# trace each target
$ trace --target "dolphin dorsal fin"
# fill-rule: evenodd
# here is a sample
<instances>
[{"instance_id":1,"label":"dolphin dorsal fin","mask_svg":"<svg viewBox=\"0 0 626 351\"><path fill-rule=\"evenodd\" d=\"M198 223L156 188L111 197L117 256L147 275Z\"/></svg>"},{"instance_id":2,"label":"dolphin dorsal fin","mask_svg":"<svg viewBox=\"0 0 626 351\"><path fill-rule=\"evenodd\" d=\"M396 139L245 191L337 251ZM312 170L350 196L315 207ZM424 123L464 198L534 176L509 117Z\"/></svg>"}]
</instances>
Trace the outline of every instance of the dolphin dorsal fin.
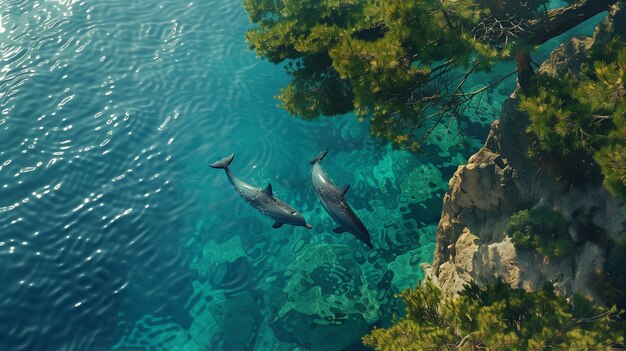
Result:
<instances>
[{"instance_id":1,"label":"dolphin dorsal fin","mask_svg":"<svg viewBox=\"0 0 626 351\"><path fill-rule=\"evenodd\" d=\"M350 189L350 185L348 185L344 186L344 187L340 189L341 193L342 196L346 196L345 195L348 191Z\"/></svg>"},{"instance_id":2,"label":"dolphin dorsal fin","mask_svg":"<svg viewBox=\"0 0 626 351\"><path fill-rule=\"evenodd\" d=\"M273 192L271 183L268 183L268 185L263 191L269 196L273 196Z\"/></svg>"}]
</instances>

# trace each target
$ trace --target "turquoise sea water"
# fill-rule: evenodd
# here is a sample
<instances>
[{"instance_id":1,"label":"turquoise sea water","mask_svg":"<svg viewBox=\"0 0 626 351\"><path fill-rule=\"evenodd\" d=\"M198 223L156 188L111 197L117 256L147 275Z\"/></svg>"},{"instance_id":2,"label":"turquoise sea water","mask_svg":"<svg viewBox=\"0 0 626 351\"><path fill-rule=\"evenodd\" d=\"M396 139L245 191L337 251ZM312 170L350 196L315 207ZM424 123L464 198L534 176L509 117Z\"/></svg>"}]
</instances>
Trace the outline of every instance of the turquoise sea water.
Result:
<instances>
[{"instance_id":1,"label":"turquoise sea water","mask_svg":"<svg viewBox=\"0 0 626 351\"><path fill-rule=\"evenodd\" d=\"M153 0L140 1L0 0L0 346L0 350L360 350L360 337L374 325L391 318L393 295L421 279L420 263L432 261L435 231L447 182L457 166L479 147L502 101L513 90L511 80L494 89L484 98L485 115L465 125L470 134L461 146L448 139L427 146L424 156L398 151L369 136L367 123L359 123L353 115L308 121L293 118L277 107L273 95L289 81L282 68L257 59L242 38L249 25L239 0L193 2ZM375 250L370 250L349 234L332 234L334 225L312 192L309 160L325 147L331 150L323 165L337 185L352 184L347 198L370 231ZM232 152L237 155L230 169L245 181L262 188L271 182L278 197L300 210L314 229L287 226L272 230L272 221L256 212L238 197L223 172L206 166ZM506 64L493 74L510 71Z\"/></svg>"}]
</instances>

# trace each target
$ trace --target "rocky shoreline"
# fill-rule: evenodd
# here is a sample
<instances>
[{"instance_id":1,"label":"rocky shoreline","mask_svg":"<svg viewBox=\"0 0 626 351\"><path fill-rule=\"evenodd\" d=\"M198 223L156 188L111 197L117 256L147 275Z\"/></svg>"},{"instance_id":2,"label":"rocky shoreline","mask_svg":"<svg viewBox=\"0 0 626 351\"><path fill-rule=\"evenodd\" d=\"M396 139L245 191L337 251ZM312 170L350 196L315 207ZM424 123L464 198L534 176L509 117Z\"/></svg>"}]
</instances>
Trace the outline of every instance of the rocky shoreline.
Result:
<instances>
[{"instance_id":1,"label":"rocky shoreline","mask_svg":"<svg viewBox=\"0 0 626 351\"><path fill-rule=\"evenodd\" d=\"M599 185L580 189L566 185L535 165L526 155L528 140L525 131L528 121L527 116L517 108L518 102L514 95L503 104L499 120L493 123L484 147L471 157L466 165L459 166L449 183L449 188L444 197L441 219L438 225L433 265L423 264L424 274L447 294L455 294L471 281L483 285L499 278L516 287L532 290L540 289L545 283L552 283L558 293L568 296L577 293L602 303L602 298L598 292L598 280L602 279L606 257L600 237L615 242L626 240L626 206ZM511 216L519 210L545 208L560 213L567 222L569 235L574 245L573 254L558 258L550 258L534 252L516 249L504 231ZM539 71L554 75L569 74L579 69L587 51L604 33L600 28L592 38L575 38L561 45L541 67Z\"/></svg>"}]
</instances>

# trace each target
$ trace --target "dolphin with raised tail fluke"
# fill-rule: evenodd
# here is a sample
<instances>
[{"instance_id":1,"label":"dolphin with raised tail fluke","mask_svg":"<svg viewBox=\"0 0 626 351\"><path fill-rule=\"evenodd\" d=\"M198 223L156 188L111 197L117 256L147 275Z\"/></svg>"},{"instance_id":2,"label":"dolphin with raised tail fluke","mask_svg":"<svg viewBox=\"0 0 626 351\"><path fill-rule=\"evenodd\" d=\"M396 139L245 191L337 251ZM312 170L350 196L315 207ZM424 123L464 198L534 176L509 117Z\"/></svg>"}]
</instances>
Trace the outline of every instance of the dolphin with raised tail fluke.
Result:
<instances>
[{"instance_id":1,"label":"dolphin with raised tail fluke","mask_svg":"<svg viewBox=\"0 0 626 351\"><path fill-rule=\"evenodd\" d=\"M353 211L345 199L345 195L351 186L348 185L342 188L335 186L330 179L321 166L320 162L327 154L329 150L325 150L310 162L313 165L312 174L313 187L324 208L339 226L332 231L338 233L348 232L352 234L361 241L365 243L369 248L373 249L369 233L361 221Z\"/></svg>"},{"instance_id":2,"label":"dolphin with raised tail fluke","mask_svg":"<svg viewBox=\"0 0 626 351\"><path fill-rule=\"evenodd\" d=\"M245 201L263 214L275 220L272 228L280 228L283 224L287 224L295 226L302 226L311 229L312 227L297 210L288 205L277 198L273 194L271 183L264 189L257 188L241 180L232 173L228 167L234 158L234 154L230 154L232 155L209 165L213 168L224 169L230 182Z\"/></svg>"}]
</instances>

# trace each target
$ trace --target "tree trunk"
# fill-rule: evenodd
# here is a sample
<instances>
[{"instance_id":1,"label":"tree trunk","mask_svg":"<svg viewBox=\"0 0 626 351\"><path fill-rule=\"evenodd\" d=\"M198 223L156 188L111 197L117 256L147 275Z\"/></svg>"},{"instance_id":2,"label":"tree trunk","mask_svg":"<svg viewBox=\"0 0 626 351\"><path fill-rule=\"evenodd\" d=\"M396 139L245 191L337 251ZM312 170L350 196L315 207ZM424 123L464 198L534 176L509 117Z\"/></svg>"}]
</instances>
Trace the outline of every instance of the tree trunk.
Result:
<instances>
[{"instance_id":1,"label":"tree trunk","mask_svg":"<svg viewBox=\"0 0 626 351\"><path fill-rule=\"evenodd\" d=\"M623 2L620 0L585 0L570 6L555 9L548 11L546 18L532 20L529 24L532 29L521 35L518 39L520 43L530 46L540 45L553 38L564 33L572 28L602 12L610 10L611 6ZM531 59L528 52L520 52L515 55L515 59L518 72L518 82L523 92L529 87L531 77L534 73L531 63Z\"/></svg>"},{"instance_id":2,"label":"tree trunk","mask_svg":"<svg viewBox=\"0 0 626 351\"><path fill-rule=\"evenodd\" d=\"M548 40L566 32L574 27L598 14L609 10L611 6L620 2L620 0L586 0L569 6L555 9L548 11L547 18L537 19L533 20L529 23L532 29L521 35L519 42L530 45L540 45L544 43Z\"/></svg>"},{"instance_id":3,"label":"tree trunk","mask_svg":"<svg viewBox=\"0 0 626 351\"><path fill-rule=\"evenodd\" d=\"M531 65L531 60L529 52L519 52L515 54L515 59L518 75L518 82L522 91L526 91L530 84L530 78L535 73Z\"/></svg>"}]
</instances>

